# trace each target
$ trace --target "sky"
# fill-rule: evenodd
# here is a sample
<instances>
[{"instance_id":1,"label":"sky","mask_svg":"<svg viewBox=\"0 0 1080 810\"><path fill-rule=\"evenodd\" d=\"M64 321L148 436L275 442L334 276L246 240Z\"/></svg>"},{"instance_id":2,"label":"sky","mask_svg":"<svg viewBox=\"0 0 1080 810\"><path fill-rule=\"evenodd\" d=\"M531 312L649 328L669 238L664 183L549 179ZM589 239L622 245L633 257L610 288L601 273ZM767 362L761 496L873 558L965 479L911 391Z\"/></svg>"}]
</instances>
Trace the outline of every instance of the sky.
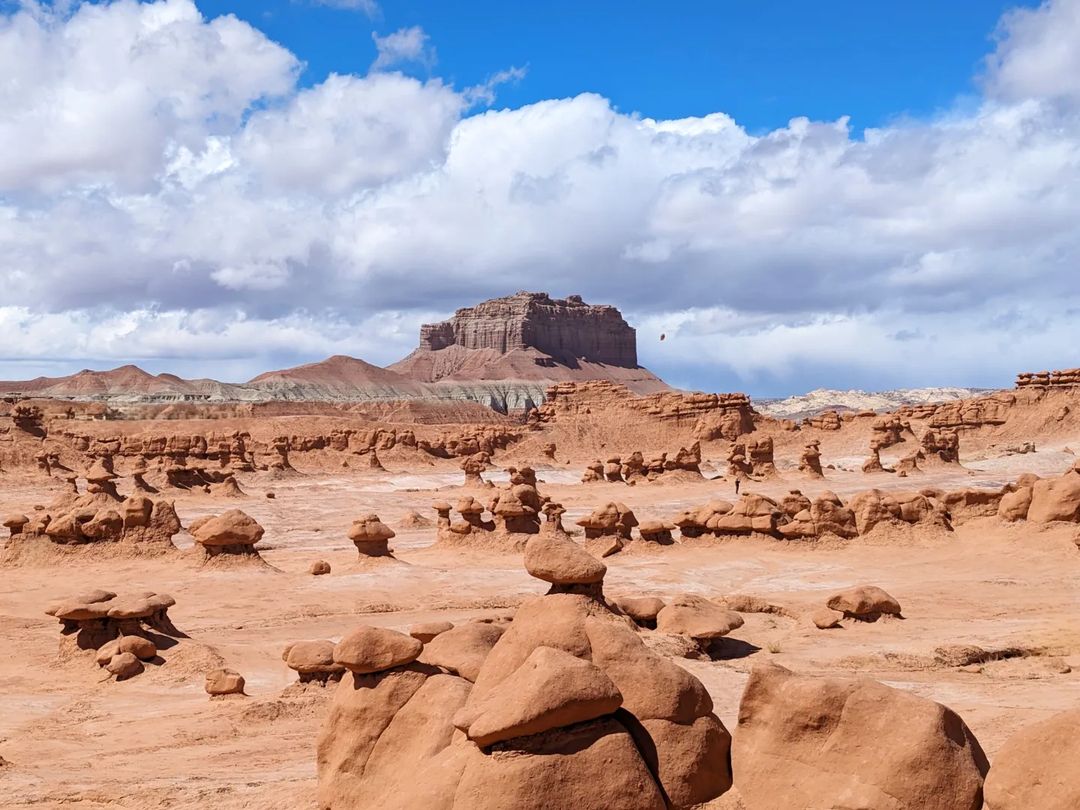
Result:
<instances>
[{"instance_id":1,"label":"sky","mask_svg":"<svg viewBox=\"0 0 1080 810\"><path fill-rule=\"evenodd\" d=\"M938 385L1009 386L1016 371L1080 366L1080 0L875 3L719 0L674 4L290 0L282 2L0 2L0 378L19 379L134 362L151 371L234 380L340 353L389 364L415 347L419 325L481 300L527 288L617 305L638 331L640 361L674 385L777 397L821 387L878 389Z\"/></svg>"}]
</instances>

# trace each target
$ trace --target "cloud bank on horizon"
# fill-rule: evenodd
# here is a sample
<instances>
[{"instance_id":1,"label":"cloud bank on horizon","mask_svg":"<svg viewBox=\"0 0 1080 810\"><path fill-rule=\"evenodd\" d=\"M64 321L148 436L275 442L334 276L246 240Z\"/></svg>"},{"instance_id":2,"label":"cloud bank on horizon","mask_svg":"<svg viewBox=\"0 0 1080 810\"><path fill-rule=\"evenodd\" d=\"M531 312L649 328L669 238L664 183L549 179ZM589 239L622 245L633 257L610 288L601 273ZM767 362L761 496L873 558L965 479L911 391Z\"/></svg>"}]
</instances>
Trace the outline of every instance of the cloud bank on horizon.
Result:
<instances>
[{"instance_id":1,"label":"cloud bank on horizon","mask_svg":"<svg viewBox=\"0 0 1080 810\"><path fill-rule=\"evenodd\" d=\"M979 79L980 96L935 117L854 133L848 122L799 119L771 132L753 135L721 111L697 118L654 120L617 111L605 98L590 93L508 109L491 109L499 82L521 80L522 69L506 67L483 87L457 88L438 78L419 79L397 71L410 61L436 71L435 46L419 26L375 38L379 56L366 75L333 75L311 88L299 85L300 58L234 16L206 19L191 0L52 6L29 3L0 17L0 336L0 378L66 372L94 363L138 361L151 369L242 380L270 367L344 352L384 364L414 348L418 325L486 297L532 288L617 305L638 328L641 362L677 385L773 395L824 386L1007 385L1017 370L1076 365L1080 280L1080 0L1054 0L1006 14Z\"/></svg>"}]
</instances>

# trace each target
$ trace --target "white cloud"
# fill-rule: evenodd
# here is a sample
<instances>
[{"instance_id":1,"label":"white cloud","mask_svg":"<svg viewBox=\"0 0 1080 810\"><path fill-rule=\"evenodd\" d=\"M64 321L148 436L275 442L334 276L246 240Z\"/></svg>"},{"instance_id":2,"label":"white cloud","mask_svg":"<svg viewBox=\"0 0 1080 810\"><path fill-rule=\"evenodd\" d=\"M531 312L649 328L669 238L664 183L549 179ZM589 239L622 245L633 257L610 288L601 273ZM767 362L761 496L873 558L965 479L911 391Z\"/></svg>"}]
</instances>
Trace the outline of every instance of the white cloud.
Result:
<instances>
[{"instance_id":1,"label":"white cloud","mask_svg":"<svg viewBox=\"0 0 1080 810\"><path fill-rule=\"evenodd\" d=\"M310 0L316 5L318 5L347 10L360 11L370 17L374 17L378 15L380 11L378 3L373 0Z\"/></svg>"},{"instance_id":2,"label":"white cloud","mask_svg":"<svg viewBox=\"0 0 1080 810\"><path fill-rule=\"evenodd\" d=\"M386 363L410 349L420 317L523 288L618 304L641 326L643 361L684 384L774 390L846 384L1006 383L1019 368L1076 365L1080 200L1080 107L1060 42L1080 41L1076 0L1006 16L980 104L930 119L853 134L846 119L826 123L799 118L772 132L752 136L725 114L662 121L623 114L595 94L469 114L484 92L378 70L296 88L297 58L234 18L204 19L187 0L120 3L0 16L0 75L14 67L15 80L1 84L0 179L4 355L24 369L56 358L173 359L196 367L198 357L252 374L283 359L310 359L341 350ZM422 57L429 46L421 30L384 49L390 59Z\"/></svg>"},{"instance_id":3,"label":"white cloud","mask_svg":"<svg viewBox=\"0 0 1080 810\"><path fill-rule=\"evenodd\" d=\"M1012 101L1036 97L1065 99L1071 102L1080 102L1080 4L1075 0L1049 0L1036 8L1022 8L1011 11L1004 16L999 27L999 44L994 54L987 59L987 88L997 97Z\"/></svg>"},{"instance_id":4,"label":"white cloud","mask_svg":"<svg viewBox=\"0 0 1080 810\"><path fill-rule=\"evenodd\" d=\"M377 56L371 67L372 71L385 70L396 65L414 63L430 68L435 64L436 59L435 50L430 44L428 36L419 25L406 28L402 28L381 38L376 32L371 33L377 50Z\"/></svg>"}]
</instances>

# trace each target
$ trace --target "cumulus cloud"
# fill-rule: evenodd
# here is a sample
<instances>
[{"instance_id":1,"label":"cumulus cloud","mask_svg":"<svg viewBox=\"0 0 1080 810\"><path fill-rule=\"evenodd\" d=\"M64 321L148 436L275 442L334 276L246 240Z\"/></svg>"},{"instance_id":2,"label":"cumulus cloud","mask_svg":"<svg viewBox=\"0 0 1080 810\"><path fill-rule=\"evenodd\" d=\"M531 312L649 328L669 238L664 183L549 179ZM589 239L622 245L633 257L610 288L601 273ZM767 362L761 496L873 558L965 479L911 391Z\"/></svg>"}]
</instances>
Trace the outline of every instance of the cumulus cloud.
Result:
<instances>
[{"instance_id":1,"label":"cumulus cloud","mask_svg":"<svg viewBox=\"0 0 1080 810\"><path fill-rule=\"evenodd\" d=\"M4 360L27 370L86 359L205 362L244 378L273 365L344 352L387 363L409 351L420 321L493 295L534 288L617 304L639 327L642 361L683 386L775 393L822 385L1006 384L1017 369L1076 365L1080 200L1080 101L1068 43L1080 41L1080 2L1059 0L1005 16L984 74L981 101L931 119L854 133L849 122L800 119L757 136L723 113L666 121L620 113L603 97L587 94L509 109L475 111L501 82L522 78L516 71L497 74L478 91L383 70L405 60L429 60L430 44L418 27L379 38L381 62L367 76L333 75L314 87L297 87L297 58L234 17L205 19L189 0L121 1L106 5L79 5L65 14L32 8L0 17L0 76L0 92L0 231Z\"/></svg>"},{"instance_id":2,"label":"cumulus cloud","mask_svg":"<svg viewBox=\"0 0 1080 810\"><path fill-rule=\"evenodd\" d=\"M428 36L419 25L406 28L402 28L385 36L380 36L373 31L372 38L377 50L377 56L371 67L372 71L385 70L396 65L416 63L429 68L433 66L436 60L435 50L430 44Z\"/></svg>"}]
</instances>

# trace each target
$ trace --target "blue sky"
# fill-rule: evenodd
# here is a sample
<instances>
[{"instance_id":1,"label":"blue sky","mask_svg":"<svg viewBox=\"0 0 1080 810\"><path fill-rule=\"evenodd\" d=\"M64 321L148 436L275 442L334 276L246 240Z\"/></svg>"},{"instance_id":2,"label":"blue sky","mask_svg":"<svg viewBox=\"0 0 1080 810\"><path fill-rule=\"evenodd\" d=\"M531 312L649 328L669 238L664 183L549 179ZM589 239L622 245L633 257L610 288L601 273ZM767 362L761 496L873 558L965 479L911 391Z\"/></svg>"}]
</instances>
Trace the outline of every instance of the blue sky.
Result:
<instances>
[{"instance_id":1,"label":"blue sky","mask_svg":"<svg viewBox=\"0 0 1080 810\"><path fill-rule=\"evenodd\" d=\"M1009 386L1016 371L1080 366L1080 229L1080 0L859 2L620 2L472 3L311 0L250 4L187 0L40 3L0 1L0 330L0 378L17 379L134 362L150 370L232 380L341 353L388 365L415 347L419 325L481 300L527 288L617 305L638 331L642 363L680 387L775 396L823 387Z\"/></svg>"},{"instance_id":2,"label":"blue sky","mask_svg":"<svg viewBox=\"0 0 1080 810\"><path fill-rule=\"evenodd\" d=\"M922 116L952 105L957 97L974 91L972 79L991 46L990 37L1002 12L1025 3L990 0L910 0L903 2L772 0L699 0L677 3L552 0L540 3L476 0L460 3L391 0L370 15L359 8L338 8L303 2L213 2L199 3L207 15L232 13L252 23L305 60L304 84L320 83L329 73L363 73L377 56L371 31L384 35L402 28L421 25L435 49L438 61L428 69L411 65L411 73L436 75L461 87L479 84L496 72L514 66L528 68L525 80L499 89L498 105L516 107L541 100L594 92L609 98L622 111L661 119L696 116L722 110L755 133L772 129L799 115L826 121L849 115L855 128L882 125L905 115Z\"/></svg>"}]
</instances>

